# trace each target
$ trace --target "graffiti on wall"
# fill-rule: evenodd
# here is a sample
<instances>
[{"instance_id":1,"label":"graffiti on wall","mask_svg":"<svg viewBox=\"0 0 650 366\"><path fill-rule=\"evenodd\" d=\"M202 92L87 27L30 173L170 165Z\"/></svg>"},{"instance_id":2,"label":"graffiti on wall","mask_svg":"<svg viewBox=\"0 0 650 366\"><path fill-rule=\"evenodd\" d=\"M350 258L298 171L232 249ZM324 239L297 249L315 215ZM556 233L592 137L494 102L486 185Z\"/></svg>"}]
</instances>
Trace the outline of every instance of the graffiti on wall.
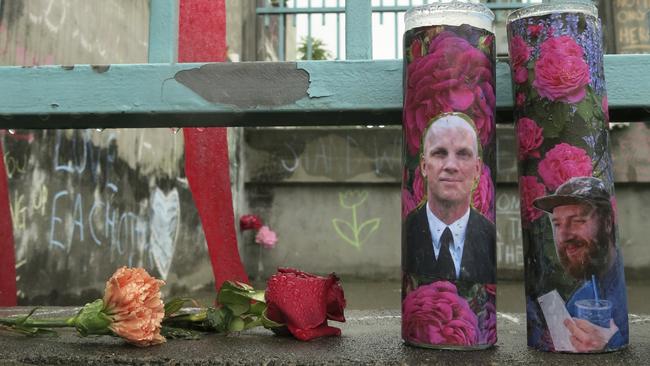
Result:
<instances>
[{"instance_id":1,"label":"graffiti on wall","mask_svg":"<svg viewBox=\"0 0 650 366\"><path fill-rule=\"evenodd\" d=\"M381 218L372 218L361 222L358 209L366 202L369 193L366 191L353 190L339 193L339 203L342 208L349 210L351 216L349 220L338 218L332 219L332 224L338 236L352 246L360 250L362 246L380 226L381 222Z\"/></svg>"}]
</instances>

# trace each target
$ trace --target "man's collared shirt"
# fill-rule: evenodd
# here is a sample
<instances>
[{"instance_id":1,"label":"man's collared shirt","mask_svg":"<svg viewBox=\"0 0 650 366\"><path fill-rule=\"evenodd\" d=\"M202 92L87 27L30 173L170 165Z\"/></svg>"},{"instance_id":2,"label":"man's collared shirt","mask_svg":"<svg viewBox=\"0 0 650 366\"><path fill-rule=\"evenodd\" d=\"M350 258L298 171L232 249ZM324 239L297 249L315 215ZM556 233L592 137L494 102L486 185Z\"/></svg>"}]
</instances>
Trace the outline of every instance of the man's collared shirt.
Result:
<instances>
[{"instance_id":1,"label":"man's collared shirt","mask_svg":"<svg viewBox=\"0 0 650 366\"><path fill-rule=\"evenodd\" d=\"M453 260L457 278L460 278L460 270L462 257L464 246L466 230L470 214L470 208L461 218L449 225L446 224L436 217L430 209L428 204L426 204L426 211L430 230L433 243L432 243L436 260L438 259L441 246L440 239L446 227L449 227L453 235L453 243L451 243L449 247L451 256Z\"/></svg>"}]
</instances>

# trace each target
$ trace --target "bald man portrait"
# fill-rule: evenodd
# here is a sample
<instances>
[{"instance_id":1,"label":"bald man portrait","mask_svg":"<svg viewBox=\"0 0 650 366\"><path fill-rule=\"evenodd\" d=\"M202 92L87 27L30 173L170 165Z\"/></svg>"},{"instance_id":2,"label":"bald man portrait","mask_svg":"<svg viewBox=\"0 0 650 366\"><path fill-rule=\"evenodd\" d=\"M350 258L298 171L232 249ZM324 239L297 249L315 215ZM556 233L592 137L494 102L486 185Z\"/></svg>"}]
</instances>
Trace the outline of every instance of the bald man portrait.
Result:
<instances>
[{"instance_id":1,"label":"bald man portrait","mask_svg":"<svg viewBox=\"0 0 650 366\"><path fill-rule=\"evenodd\" d=\"M426 182L426 202L408 215L402 228L403 242L406 246L403 257L403 267L407 273L417 276L420 284L433 282L440 279L481 283L495 283L496 259L496 228L494 224L470 206L472 191L479 179L482 166L476 130L470 118L462 113L447 113L434 118L424 136L419 168Z\"/></svg>"}]
</instances>

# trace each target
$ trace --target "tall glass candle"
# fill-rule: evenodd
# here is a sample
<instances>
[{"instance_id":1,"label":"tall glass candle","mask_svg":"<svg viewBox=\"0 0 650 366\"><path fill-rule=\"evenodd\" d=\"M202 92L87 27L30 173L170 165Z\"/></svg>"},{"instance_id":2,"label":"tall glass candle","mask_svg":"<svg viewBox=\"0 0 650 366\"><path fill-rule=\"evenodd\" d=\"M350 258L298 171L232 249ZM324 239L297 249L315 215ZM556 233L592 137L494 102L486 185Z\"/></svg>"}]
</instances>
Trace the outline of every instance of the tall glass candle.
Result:
<instances>
[{"instance_id":1,"label":"tall glass candle","mask_svg":"<svg viewBox=\"0 0 650 366\"><path fill-rule=\"evenodd\" d=\"M493 25L494 14L482 4L450 2L431 4L409 10L406 14L406 31L404 38L403 178L402 185L402 336L407 344L429 348L480 349L492 346L496 341L496 238L494 192L495 166L495 41Z\"/></svg>"},{"instance_id":2,"label":"tall glass candle","mask_svg":"<svg viewBox=\"0 0 650 366\"><path fill-rule=\"evenodd\" d=\"M614 197L614 179L609 146L607 97L604 78L601 27L595 6L584 3L543 4L517 10L508 17L508 36L513 87L515 128L517 138L527 309L528 345L539 350L561 352L601 352L617 350L628 345L628 314L621 248L617 242L616 201Z\"/></svg>"}]
</instances>

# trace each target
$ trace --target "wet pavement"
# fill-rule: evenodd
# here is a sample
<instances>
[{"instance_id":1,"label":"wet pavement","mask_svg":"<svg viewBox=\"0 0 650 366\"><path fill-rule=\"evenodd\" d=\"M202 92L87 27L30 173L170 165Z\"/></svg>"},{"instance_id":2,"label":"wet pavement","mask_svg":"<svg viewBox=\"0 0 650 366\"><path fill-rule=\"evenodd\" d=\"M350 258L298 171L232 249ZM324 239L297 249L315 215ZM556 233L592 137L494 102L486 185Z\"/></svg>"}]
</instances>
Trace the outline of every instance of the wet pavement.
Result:
<instances>
[{"instance_id":1,"label":"wet pavement","mask_svg":"<svg viewBox=\"0 0 650 366\"><path fill-rule=\"evenodd\" d=\"M37 364L42 365L97 365L101 364L152 365L347 365L355 364L454 365L516 364L557 363L583 365L603 365L646 364L650 357L650 317L633 315L630 320L631 344L629 348L615 353L590 355L550 354L526 348L525 321L522 314L498 313L498 332L499 340L496 347L481 351L465 352L422 349L405 346L401 340L399 311L393 310L351 310L346 313L348 321L341 325L343 337L326 338L308 342L300 342L289 338L279 337L264 329L248 331L233 335L207 335L199 340L171 340L162 345L146 348L138 348L124 344L121 340L107 336L99 337L81 338L71 331L61 331L59 337L42 338L26 337L3 332L0 336L0 364L5 365ZM74 308L46 308L55 315L73 314ZM0 311L0 315L7 315L7 310Z\"/></svg>"}]
</instances>

